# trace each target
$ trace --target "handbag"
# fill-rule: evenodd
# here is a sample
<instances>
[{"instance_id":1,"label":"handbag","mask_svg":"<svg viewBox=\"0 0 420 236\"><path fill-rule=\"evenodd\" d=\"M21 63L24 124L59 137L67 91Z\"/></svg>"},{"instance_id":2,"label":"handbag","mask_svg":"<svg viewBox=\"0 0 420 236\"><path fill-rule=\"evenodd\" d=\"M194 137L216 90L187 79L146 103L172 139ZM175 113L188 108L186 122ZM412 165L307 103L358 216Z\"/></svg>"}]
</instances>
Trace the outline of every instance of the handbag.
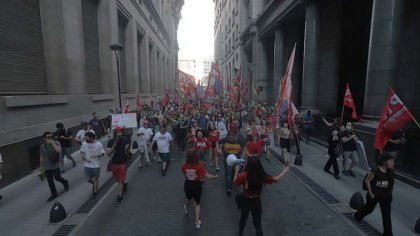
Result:
<instances>
[{"instance_id":1,"label":"handbag","mask_svg":"<svg viewBox=\"0 0 420 236\"><path fill-rule=\"evenodd\" d=\"M111 173L112 169L112 158L110 159L109 160L107 164L107 171L110 171Z\"/></svg>"},{"instance_id":2,"label":"handbag","mask_svg":"<svg viewBox=\"0 0 420 236\"><path fill-rule=\"evenodd\" d=\"M245 200L245 195L244 197L243 193L240 193L235 196L235 201L237 205L237 208L238 210L242 208L243 205Z\"/></svg>"}]
</instances>

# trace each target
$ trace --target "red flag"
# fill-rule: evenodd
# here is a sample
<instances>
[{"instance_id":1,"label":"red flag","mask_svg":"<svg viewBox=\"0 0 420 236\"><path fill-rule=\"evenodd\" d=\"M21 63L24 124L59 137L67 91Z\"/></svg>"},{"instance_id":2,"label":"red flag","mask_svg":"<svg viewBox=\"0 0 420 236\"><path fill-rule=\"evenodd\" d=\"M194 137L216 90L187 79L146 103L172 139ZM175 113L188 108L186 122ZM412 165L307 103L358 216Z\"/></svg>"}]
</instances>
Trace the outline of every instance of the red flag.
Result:
<instances>
[{"instance_id":1,"label":"red flag","mask_svg":"<svg viewBox=\"0 0 420 236\"><path fill-rule=\"evenodd\" d=\"M136 110L141 110L143 107L143 102L141 100L140 95L137 95L136 104Z\"/></svg>"},{"instance_id":2,"label":"red flag","mask_svg":"<svg viewBox=\"0 0 420 236\"><path fill-rule=\"evenodd\" d=\"M391 87L389 90L389 95L387 99L386 104L384 108L381 116L379 122L376 133L374 147L377 149L382 150L388 141L392 134L402 127L412 119L412 115L402 102L394 92Z\"/></svg>"},{"instance_id":3,"label":"red flag","mask_svg":"<svg viewBox=\"0 0 420 236\"><path fill-rule=\"evenodd\" d=\"M352 109L352 116L351 114L352 119L358 120L358 117L355 106L349 86L348 82L346 85L345 97L344 95L343 106L344 106L348 107Z\"/></svg>"},{"instance_id":4,"label":"red flag","mask_svg":"<svg viewBox=\"0 0 420 236\"><path fill-rule=\"evenodd\" d=\"M124 107L123 113L128 113L129 109L129 104L128 97L126 97L126 103Z\"/></svg>"}]
</instances>

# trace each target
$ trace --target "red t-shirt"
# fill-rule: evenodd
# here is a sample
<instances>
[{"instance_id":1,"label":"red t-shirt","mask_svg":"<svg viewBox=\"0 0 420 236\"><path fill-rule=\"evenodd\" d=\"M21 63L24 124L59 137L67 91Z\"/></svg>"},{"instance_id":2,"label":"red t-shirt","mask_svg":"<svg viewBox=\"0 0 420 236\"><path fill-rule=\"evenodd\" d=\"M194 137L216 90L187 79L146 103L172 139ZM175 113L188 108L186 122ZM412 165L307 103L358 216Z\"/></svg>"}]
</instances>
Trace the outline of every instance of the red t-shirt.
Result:
<instances>
[{"instance_id":1,"label":"red t-shirt","mask_svg":"<svg viewBox=\"0 0 420 236\"><path fill-rule=\"evenodd\" d=\"M236 179L234 180L234 184L237 186L243 185L243 192L246 197L256 197L260 195L262 193L260 192L255 192L251 191L248 189L247 178L247 172L242 172L242 173L238 175ZM272 184L274 181L274 177L272 176L266 176L263 181L264 183L268 184Z\"/></svg>"},{"instance_id":2,"label":"red t-shirt","mask_svg":"<svg viewBox=\"0 0 420 236\"><path fill-rule=\"evenodd\" d=\"M201 181L204 176L205 176L207 172L201 164L185 164L185 162L182 166L182 171L186 179L186 180L195 181Z\"/></svg>"},{"instance_id":3,"label":"red t-shirt","mask_svg":"<svg viewBox=\"0 0 420 236\"><path fill-rule=\"evenodd\" d=\"M252 141L248 141L246 145L247 151L250 155L251 154L261 155L262 151L262 147L265 142L263 141L265 140L257 140L256 142Z\"/></svg>"},{"instance_id":4,"label":"red t-shirt","mask_svg":"<svg viewBox=\"0 0 420 236\"><path fill-rule=\"evenodd\" d=\"M220 138L220 131L216 130L212 130L214 131L210 131L209 134L209 138L212 143L216 143Z\"/></svg>"},{"instance_id":5,"label":"red t-shirt","mask_svg":"<svg viewBox=\"0 0 420 236\"><path fill-rule=\"evenodd\" d=\"M230 127L228 127L230 132L235 133L237 133L238 129L238 125L234 122L230 122L228 126Z\"/></svg>"},{"instance_id":6,"label":"red t-shirt","mask_svg":"<svg viewBox=\"0 0 420 236\"><path fill-rule=\"evenodd\" d=\"M193 143L194 145L194 149L197 151L205 151L210 149L211 145L211 144L210 140L204 137L201 138L195 137L188 140L188 143Z\"/></svg>"}]
</instances>

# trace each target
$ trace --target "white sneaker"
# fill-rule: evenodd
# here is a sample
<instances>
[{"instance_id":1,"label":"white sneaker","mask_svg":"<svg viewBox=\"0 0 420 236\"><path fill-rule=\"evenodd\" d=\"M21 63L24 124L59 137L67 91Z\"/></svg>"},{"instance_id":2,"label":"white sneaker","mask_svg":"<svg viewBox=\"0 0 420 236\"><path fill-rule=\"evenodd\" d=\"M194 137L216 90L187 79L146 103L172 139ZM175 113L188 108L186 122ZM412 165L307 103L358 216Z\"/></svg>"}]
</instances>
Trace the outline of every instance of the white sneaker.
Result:
<instances>
[{"instance_id":1,"label":"white sneaker","mask_svg":"<svg viewBox=\"0 0 420 236\"><path fill-rule=\"evenodd\" d=\"M201 220L199 220L198 224L197 222L195 226L197 230L201 228Z\"/></svg>"},{"instance_id":2,"label":"white sneaker","mask_svg":"<svg viewBox=\"0 0 420 236\"><path fill-rule=\"evenodd\" d=\"M184 206L184 212L187 216L189 213L188 209L185 203Z\"/></svg>"}]
</instances>

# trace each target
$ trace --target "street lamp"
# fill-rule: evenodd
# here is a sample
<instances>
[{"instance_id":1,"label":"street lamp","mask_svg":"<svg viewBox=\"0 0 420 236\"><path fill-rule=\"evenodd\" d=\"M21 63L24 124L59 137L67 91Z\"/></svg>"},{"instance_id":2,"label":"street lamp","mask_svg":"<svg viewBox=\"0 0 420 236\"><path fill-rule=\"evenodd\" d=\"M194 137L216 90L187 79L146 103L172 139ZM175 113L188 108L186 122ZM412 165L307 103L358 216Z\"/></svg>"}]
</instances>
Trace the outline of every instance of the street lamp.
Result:
<instances>
[{"instance_id":1,"label":"street lamp","mask_svg":"<svg viewBox=\"0 0 420 236\"><path fill-rule=\"evenodd\" d=\"M121 44L117 43L113 43L115 44L110 45L110 49L115 53L117 64L117 72L118 84L119 108L120 112L122 112L121 94L120 81L119 61L119 60L118 56L117 51L122 51L124 47Z\"/></svg>"}]
</instances>

